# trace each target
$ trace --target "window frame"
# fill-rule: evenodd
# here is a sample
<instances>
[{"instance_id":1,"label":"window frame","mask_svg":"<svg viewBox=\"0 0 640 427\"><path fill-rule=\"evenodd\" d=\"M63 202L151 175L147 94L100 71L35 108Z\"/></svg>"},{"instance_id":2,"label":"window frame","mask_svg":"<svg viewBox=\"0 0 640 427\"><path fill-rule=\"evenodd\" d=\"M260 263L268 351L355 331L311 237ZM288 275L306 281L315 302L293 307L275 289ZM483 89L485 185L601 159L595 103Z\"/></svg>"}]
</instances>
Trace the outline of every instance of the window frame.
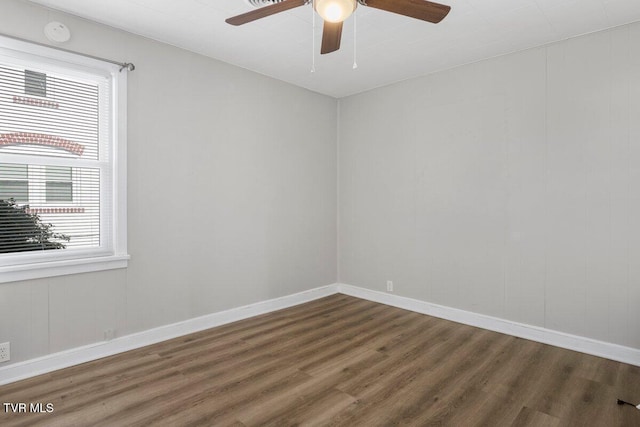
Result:
<instances>
[{"instance_id":1,"label":"window frame","mask_svg":"<svg viewBox=\"0 0 640 427\"><path fill-rule=\"evenodd\" d=\"M127 72L122 71L118 65L77 54L6 37L0 35L0 61L4 56L24 61L36 61L42 65L67 72L87 73L103 75L111 80L110 130L111 140L109 144L107 173L101 174L100 187L100 195L101 205L108 205L108 209L101 206L100 248L77 249L67 252L63 250L44 251L1 254L0 259L0 283L98 271L113 269L126 268L130 257L127 252L127 210L126 206L127 170ZM11 154L12 163L21 163L28 164L33 159L27 159L17 154ZM56 165L56 157L43 158L42 164ZM112 224L107 229L103 227L103 221L108 218Z\"/></svg>"}]
</instances>

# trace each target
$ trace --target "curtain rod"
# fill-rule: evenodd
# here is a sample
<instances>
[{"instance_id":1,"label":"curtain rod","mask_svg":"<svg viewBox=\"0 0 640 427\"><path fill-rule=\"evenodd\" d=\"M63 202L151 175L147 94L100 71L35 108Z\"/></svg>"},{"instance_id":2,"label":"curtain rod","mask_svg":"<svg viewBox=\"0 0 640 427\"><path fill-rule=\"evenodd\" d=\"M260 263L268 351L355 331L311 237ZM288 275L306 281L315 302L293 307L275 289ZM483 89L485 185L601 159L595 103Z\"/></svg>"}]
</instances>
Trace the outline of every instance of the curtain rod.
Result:
<instances>
[{"instance_id":1,"label":"curtain rod","mask_svg":"<svg viewBox=\"0 0 640 427\"><path fill-rule=\"evenodd\" d=\"M135 71L135 64L128 62L120 62L91 55L77 52L66 49L59 47L22 38L5 34L4 33L0 33L1 36L15 40L23 42L29 43L48 48L54 49L68 53L79 55L109 63L114 64L120 66L120 73L125 69L128 71Z\"/></svg>"}]
</instances>

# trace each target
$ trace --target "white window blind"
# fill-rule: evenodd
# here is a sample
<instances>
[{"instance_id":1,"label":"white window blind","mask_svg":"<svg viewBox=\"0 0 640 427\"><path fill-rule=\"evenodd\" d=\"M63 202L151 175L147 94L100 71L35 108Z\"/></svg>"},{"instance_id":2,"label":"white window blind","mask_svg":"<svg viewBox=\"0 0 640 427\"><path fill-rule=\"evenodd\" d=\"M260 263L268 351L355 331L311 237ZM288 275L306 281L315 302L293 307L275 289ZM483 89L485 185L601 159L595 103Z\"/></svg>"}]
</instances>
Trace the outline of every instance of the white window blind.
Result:
<instances>
[{"instance_id":1,"label":"white window blind","mask_svg":"<svg viewBox=\"0 0 640 427\"><path fill-rule=\"evenodd\" d=\"M122 92L123 79L115 65L20 42L0 38L0 272L49 267L62 260L67 267L73 259L85 265L87 261L102 257L126 257L126 235L124 202L124 160L122 151L117 156L117 149L122 150L123 129ZM65 269L60 274L75 272Z\"/></svg>"}]
</instances>

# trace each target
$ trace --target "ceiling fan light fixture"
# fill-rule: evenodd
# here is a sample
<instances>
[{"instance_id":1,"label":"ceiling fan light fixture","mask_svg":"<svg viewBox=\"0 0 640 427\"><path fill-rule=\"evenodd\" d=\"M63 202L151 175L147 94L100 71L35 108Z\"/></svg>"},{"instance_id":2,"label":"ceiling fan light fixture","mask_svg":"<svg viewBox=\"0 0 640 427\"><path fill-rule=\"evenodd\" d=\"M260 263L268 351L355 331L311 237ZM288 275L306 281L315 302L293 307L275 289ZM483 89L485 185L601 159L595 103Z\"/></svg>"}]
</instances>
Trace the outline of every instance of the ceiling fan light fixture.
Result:
<instances>
[{"instance_id":1,"label":"ceiling fan light fixture","mask_svg":"<svg viewBox=\"0 0 640 427\"><path fill-rule=\"evenodd\" d=\"M314 7L317 13L321 16L324 21L335 23L341 22L347 19L355 10L357 6L357 0L314 0Z\"/></svg>"}]
</instances>

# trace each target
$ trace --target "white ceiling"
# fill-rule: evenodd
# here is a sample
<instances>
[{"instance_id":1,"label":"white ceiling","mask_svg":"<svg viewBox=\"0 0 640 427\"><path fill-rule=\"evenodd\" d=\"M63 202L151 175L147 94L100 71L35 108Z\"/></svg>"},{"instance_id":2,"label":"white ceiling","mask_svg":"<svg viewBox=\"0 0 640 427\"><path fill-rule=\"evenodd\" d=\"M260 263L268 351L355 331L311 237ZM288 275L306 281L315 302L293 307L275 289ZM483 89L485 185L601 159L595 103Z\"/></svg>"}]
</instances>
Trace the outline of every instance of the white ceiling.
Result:
<instances>
[{"instance_id":1,"label":"white ceiling","mask_svg":"<svg viewBox=\"0 0 640 427\"><path fill-rule=\"evenodd\" d=\"M318 92L339 98L409 78L499 55L524 49L640 20L640 0L440 0L452 7L450 14L438 25L362 6L357 8L357 69L352 69L354 53L354 17L349 18L344 25L341 50L327 55L319 55L322 22L316 15L315 53L313 47L312 7L308 5L237 27L226 24L224 19L254 9L244 0L31 0L34 2L193 51ZM315 73L310 73L315 55Z\"/></svg>"}]
</instances>

